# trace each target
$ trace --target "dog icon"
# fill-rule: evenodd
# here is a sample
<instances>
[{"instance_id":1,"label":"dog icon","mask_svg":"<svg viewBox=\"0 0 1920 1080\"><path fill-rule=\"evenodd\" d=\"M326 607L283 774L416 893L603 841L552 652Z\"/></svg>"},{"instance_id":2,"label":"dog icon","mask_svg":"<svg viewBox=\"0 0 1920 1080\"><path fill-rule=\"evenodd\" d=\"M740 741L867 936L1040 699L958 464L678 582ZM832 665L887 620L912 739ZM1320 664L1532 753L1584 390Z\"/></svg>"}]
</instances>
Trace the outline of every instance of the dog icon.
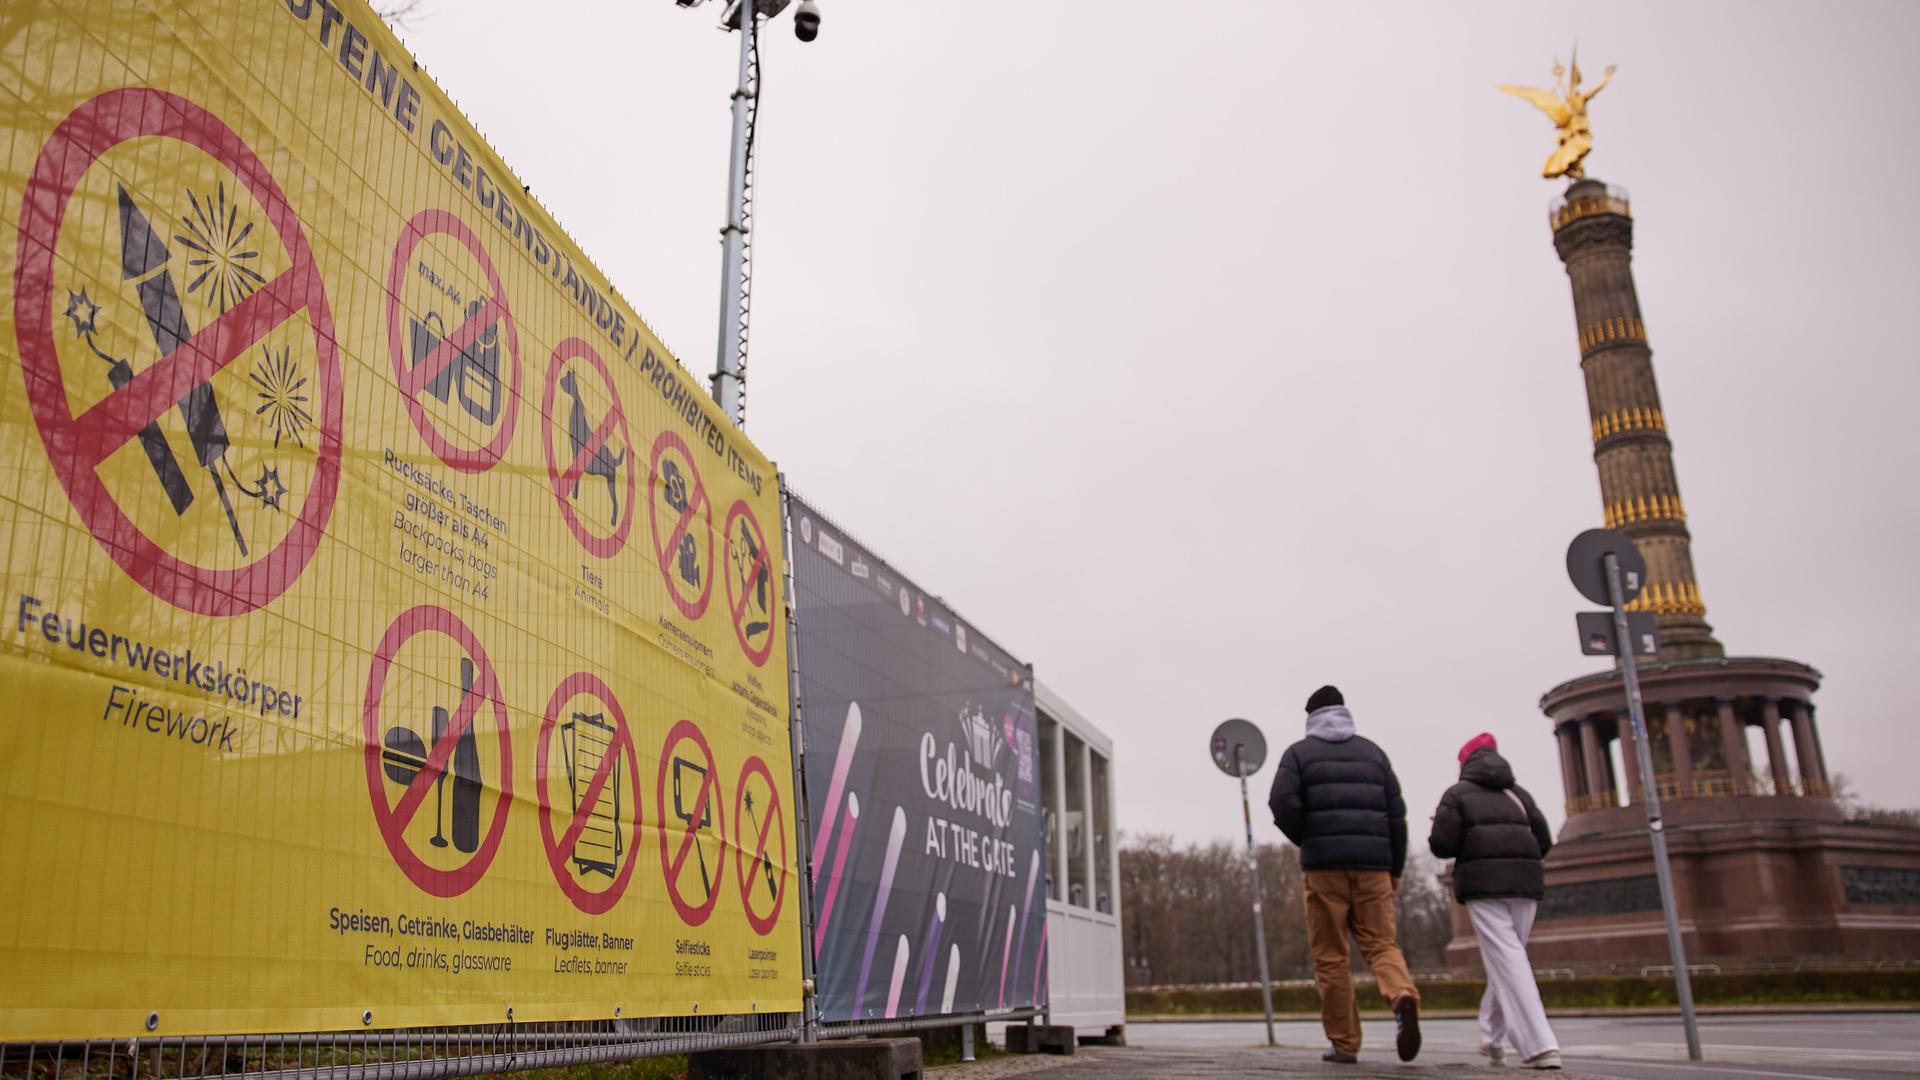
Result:
<instances>
[{"instance_id":1,"label":"dog icon","mask_svg":"<svg viewBox=\"0 0 1920 1080\"><path fill-rule=\"evenodd\" d=\"M568 423L570 441L576 461L593 436L594 428L588 421L586 411L577 387L575 372L569 369L560 377L559 386L572 400ZM617 524L619 520L618 496L616 483L618 470L624 462L627 452L623 447L617 454L610 452L603 442L594 452L583 468L581 475L598 475L606 479L612 504L611 523ZM580 477L576 477L569 497L577 499Z\"/></svg>"}]
</instances>

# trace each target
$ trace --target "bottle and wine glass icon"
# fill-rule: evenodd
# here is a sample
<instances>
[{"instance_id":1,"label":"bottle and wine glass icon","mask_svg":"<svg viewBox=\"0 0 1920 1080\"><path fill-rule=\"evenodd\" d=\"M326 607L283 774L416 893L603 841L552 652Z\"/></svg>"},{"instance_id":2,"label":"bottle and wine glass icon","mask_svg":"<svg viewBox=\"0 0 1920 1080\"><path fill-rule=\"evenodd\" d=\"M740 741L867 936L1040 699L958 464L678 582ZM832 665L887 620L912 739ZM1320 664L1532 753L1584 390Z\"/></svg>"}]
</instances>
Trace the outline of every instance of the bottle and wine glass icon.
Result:
<instances>
[{"instance_id":1,"label":"bottle and wine glass icon","mask_svg":"<svg viewBox=\"0 0 1920 1080\"><path fill-rule=\"evenodd\" d=\"M472 854L480 845L480 807L482 784L477 739L471 722L456 741L446 767L434 778L435 832L428 842L437 849L450 846L463 853ZM430 743L418 732L405 724L390 727L383 738L382 762L386 779L404 788L413 783L436 746L448 736L452 713L445 707L436 705L431 708ZM461 659L461 701L473 693L474 663L470 658ZM446 786L451 773L453 786L451 812L447 810ZM451 840L447 835L450 821Z\"/></svg>"}]
</instances>

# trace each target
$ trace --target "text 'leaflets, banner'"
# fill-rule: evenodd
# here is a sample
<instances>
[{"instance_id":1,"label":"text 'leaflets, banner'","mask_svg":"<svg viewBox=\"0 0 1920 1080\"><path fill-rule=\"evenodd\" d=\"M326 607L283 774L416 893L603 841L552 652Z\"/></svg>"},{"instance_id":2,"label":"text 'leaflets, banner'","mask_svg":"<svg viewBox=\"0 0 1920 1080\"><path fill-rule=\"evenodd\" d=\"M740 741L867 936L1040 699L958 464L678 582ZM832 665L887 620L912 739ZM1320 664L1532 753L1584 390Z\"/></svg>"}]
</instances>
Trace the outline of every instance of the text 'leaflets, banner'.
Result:
<instances>
[{"instance_id":1,"label":"text 'leaflets, banner'","mask_svg":"<svg viewBox=\"0 0 1920 1080\"><path fill-rule=\"evenodd\" d=\"M364 0L166 0L138 6L78 0L11 6L0 66L11 74L0 154L0 549L6 552L0 679L18 705L0 727L0 843L14 871L0 878L0 1041L490 1023L568 1019L797 1011L801 992L789 711L778 486L774 473L411 59Z\"/></svg>"},{"instance_id":2,"label":"text 'leaflets, banner'","mask_svg":"<svg viewBox=\"0 0 1920 1080\"><path fill-rule=\"evenodd\" d=\"M800 501L789 497L800 685L805 712L817 966L822 1017L839 1021L1018 1009L1045 1002L1046 884L1032 671Z\"/></svg>"}]
</instances>

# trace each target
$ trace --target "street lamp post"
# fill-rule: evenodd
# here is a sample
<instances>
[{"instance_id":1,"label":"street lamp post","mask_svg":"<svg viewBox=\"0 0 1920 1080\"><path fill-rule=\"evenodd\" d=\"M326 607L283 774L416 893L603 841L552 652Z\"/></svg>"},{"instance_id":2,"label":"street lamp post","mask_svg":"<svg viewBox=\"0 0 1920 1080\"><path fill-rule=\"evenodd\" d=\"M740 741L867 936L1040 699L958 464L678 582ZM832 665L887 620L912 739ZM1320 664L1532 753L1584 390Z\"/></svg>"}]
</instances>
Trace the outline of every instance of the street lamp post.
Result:
<instances>
[{"instance_id":1,"label":"street lamp post","mask_svg":"<svg viewBox=\"0 0 1920 1080\"><path fill-rule=\"evenodd\" d=\"M710 393L735 425L744 424L743 397L748 324L746 262L749 243L747 220L758 82L755 37L758 19L778 16L791 0L732 0L723 16L720 28L741 34L737 84L732 96L732 128L726 222L721 229L723 256L716 364ZM802 0L795 15L795 35L802 41L813 41L822 20L815 0ZM682 7L696 7L705 0L675 0Z\"/></svg>"}]
</instances>

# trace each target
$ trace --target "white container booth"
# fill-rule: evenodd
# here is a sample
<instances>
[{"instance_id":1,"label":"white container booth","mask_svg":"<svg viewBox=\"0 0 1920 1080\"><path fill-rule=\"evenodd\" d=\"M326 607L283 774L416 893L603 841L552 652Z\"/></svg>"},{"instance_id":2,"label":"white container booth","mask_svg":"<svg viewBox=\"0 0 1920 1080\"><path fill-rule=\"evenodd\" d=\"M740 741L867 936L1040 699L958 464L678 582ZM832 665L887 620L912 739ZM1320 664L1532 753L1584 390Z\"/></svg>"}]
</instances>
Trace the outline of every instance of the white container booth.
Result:
<instances>
[{"instance_id":1,"label":"white container booth","mask_svg":"<svg viewBox=\"0 0 1920 1080\"><path fill-rule=\"evenodd\" d=\"M1042 681L1035 681L1044 823L1048 858L1047 916L1050 1023L1073 1026L1081 1039L1102 1038L1118 1043L1124 1040L1125 996L1112 741Z\"/></svg>"}]
</instances>

